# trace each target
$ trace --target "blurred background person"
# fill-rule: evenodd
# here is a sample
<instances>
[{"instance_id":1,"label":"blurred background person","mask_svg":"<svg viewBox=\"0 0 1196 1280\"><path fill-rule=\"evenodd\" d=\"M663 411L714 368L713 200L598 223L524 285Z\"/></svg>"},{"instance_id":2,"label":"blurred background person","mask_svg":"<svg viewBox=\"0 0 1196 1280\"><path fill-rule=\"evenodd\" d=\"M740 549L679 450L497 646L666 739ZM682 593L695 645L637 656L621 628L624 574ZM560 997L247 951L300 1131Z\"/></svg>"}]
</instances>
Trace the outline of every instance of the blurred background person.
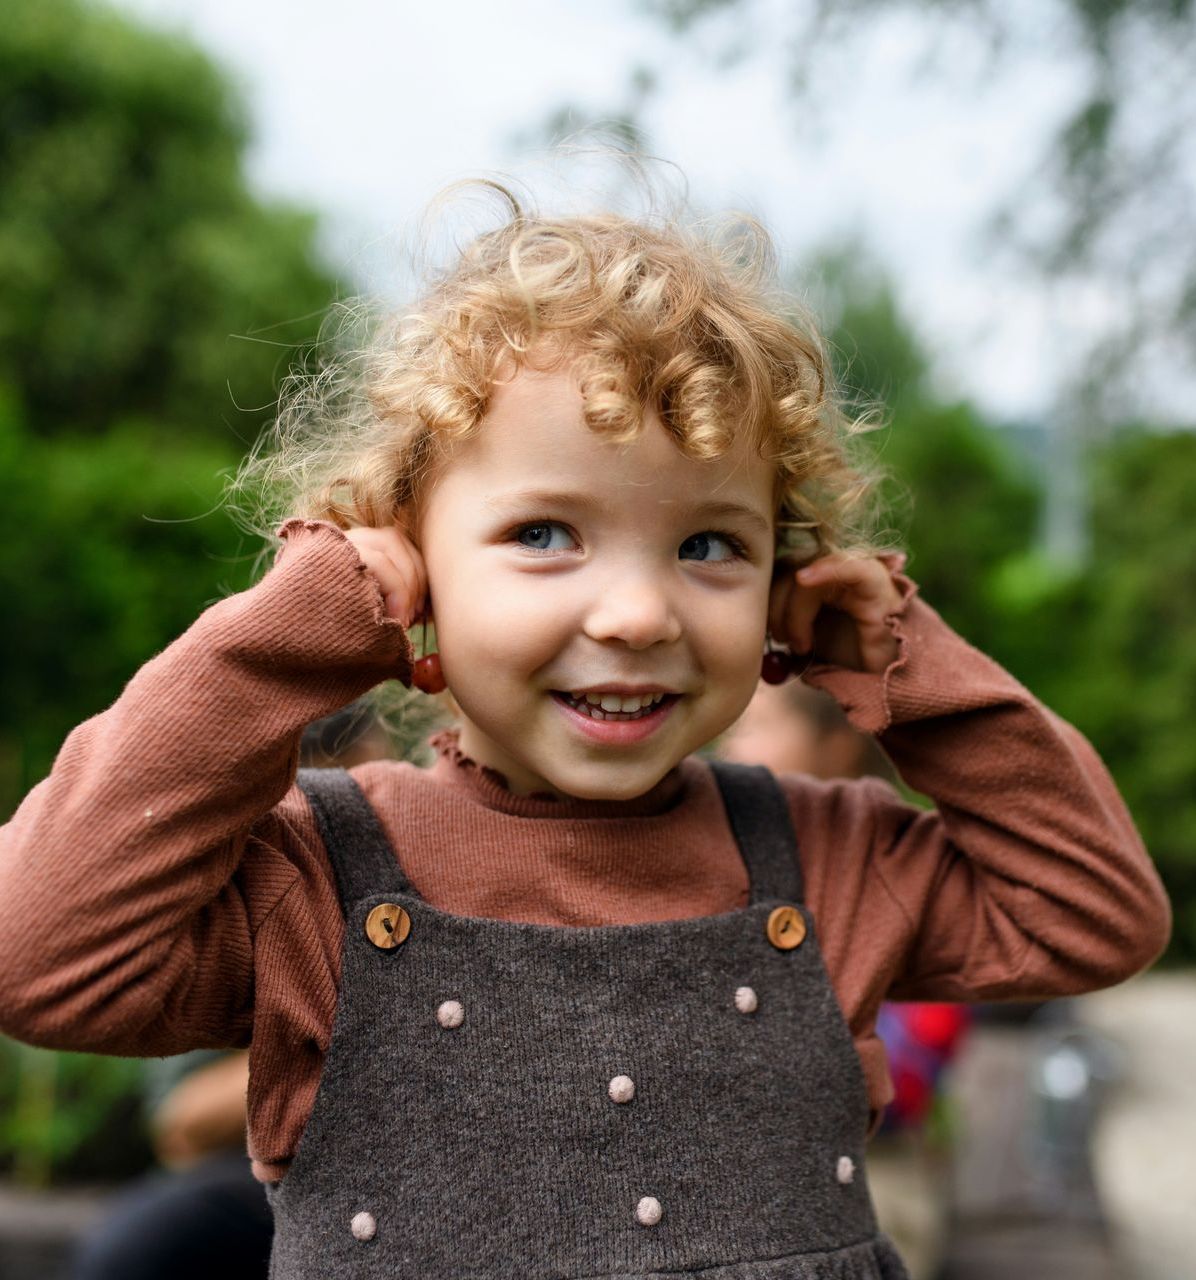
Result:
<instances>
[{"instance_id":1,"label":"blurred background person","mask_svg":"<svg viewBox=\"0 0 1196 1280\"><path fill-rule=\"evenodd\" d=\"M73 1280L205 1280L216 1274L235 1280L266 1280L273 1232L272 1216L261 1186L252 1176L245 1149L248 1051L226 1053L201 1051L152 1061L146 1064L146 1108L159 1168L118 1192L80 1243L69 1273Z\"/></svg>"},{"instance_id":2,"label":"blurred background person","mask_svg":"<svg viewBox=\"0 0 1196 1280\"><path fill-rule=\"evenodd\" d=\"M729 760L766 766L776 773L798 772L823 779L879 776L896 785L896 772L875 739L854 729L834 698L793 678L778 686L761 682L750 704L734 727L721 741L719 754Z\"/></svg>"}]
</instances>

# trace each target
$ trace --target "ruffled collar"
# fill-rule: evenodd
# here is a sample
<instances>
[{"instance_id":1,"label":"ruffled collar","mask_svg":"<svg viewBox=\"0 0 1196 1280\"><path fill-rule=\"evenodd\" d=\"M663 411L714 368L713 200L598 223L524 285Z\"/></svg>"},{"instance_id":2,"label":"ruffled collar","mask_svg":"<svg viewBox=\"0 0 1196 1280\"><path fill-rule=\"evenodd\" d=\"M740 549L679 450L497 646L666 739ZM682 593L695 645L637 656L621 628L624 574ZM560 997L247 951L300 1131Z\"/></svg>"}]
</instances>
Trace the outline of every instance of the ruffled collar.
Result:
<instances>
[{"instance_id":1,"label":"ruffled collar","mask_svg":"<svg viewBox=\"0 0 1196 1280\"><path fill-rule=\"evenodd\" d=\"M642 795L626 800L588 800L558 797L548 793L518 794L512 791L505 776L496 769L478 763L461 750L458 730L448 729L436 733L429 741L437 756L431 772L438 782L464 790L478 803L484 807L517 816L569 820L584 818L618 819L660 815L676 807L685 796L687 767L684 762L673 769L653 787Z\"/></svg>"}]
</instances>

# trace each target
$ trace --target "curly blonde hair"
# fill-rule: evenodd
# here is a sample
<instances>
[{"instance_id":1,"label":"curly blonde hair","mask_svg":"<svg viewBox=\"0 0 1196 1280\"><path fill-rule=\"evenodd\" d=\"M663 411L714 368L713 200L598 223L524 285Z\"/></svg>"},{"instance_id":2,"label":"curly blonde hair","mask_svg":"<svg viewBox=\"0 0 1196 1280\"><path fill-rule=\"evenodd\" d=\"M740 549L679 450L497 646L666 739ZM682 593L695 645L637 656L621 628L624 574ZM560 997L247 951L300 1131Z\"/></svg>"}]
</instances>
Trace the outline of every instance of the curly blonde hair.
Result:
<instances>
[{"instance_id":1,"label":"curly blonde hair","mask_svg":"<svg viewBox=\"0 0 1196 1280\"><path fill-rule=\"evenodd\" d=\"M551 219L527 211L507 187L485 183L505 201L506 222L472 240L450 267L437 273L411 311L373 324L373 339L355 354L291 378L275 428L242 467L233 491L256 493L259 529L290 513L329 520L342 527L385 527L411 512L426 476L452 445L480 429L494 385L524 366L544 367L567 360L578 375L587 426L615 441L626 441L642 430L649 405L681 451L696 459L718 459L742 436L777 468L778 553L802 561L836 548L865 549L873 478L851 455L851 436L871 424L842 410L825 347L813 326L777 286L774 248L766 231L751 218L715 230L660 217L633 218L611 213Z\"/></svg>"}]
</instances>

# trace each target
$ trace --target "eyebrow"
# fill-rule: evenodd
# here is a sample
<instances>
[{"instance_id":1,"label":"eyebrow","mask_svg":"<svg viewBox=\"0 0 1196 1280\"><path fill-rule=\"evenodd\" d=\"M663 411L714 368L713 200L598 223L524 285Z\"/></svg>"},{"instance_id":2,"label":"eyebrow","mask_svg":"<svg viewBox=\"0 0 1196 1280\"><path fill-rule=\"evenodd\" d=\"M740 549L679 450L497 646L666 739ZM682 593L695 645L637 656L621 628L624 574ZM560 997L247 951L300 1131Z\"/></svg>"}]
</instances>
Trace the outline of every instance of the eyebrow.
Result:
<instances>
[{"instance_id":1,"label":"eyebrow","mask_svg":"<svg viewBox=\"0 0 1196 1280\"><path fill-rule=\"evenodd\" d=\"M603 498L588 490L562 490L529 488L501 493L486 500L486 507L516 511L531 508L557 509L567 507L596 512L604 509L608 505ZM753 526L763 533L771 535L773 531L771 524L756 508L743 503L728 501L712 501L677 507L682 515L699 521L712 520L737 520Z\"/></svg>"},{"instance_id":2,"label":"eyebrow","mask_svg":"<svg viewBox=\"0 0 1196 1280\"><path fill-rule=\"evenodd\" d=\"M706 519L720 519L741 520L756 527L764 533L770 534L774 531L768 520L756 509L745 504L734 502L721 501L719 502L701 503L689 509L695 517Z\"/></svg>"},{"instance_id":3,"label":"eyebrow","mask_svg":"<svg viewBox=\"0 0 1196 1280\"><path fill-rule=\"evenodd\" d=\"M487 498L483 505L492 508L508 509L514 512L525 509L570 507L596 511L601 509L604 503L591 492L582 490L562 490L529 488L504 492Z\"/></svg>"}]
</instances>

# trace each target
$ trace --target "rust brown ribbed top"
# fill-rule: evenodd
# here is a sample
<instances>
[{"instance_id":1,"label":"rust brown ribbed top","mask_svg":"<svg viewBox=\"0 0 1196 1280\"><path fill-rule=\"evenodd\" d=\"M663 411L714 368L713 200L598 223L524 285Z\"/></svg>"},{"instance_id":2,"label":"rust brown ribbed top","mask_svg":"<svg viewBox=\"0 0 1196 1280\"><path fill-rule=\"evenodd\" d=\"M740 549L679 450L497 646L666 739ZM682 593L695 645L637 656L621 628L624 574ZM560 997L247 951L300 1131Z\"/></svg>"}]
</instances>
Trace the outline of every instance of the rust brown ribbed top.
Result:
<instances>
[{"instance_id":1,"label":"rust brown ribbed top","mask_svg":"<svg viewBox=\"0 0 1196 1280\"><path fill-rule=\"evenodd\" d=\"M197 1047L250 1045L249 1150L259 1179L282 1178L311 1111L335 1008L343 927L330 867L303 796L292 784L302 726L347 703L384 678L408 676L411 655L402 628L383 616L379 592L349 542L330 525L294 520L283 527L285 545L274 567L255 588L214 605L178 640L139 671L114 705L70 734L50 774L0 832L0 1029L34 1044L128 1055L166 1055ZM804 678L838 698L857 727L877 734L907 783L936 800L937 810L911 808L884 782L782 778L799 841L807 893L833 987L854 1035L875 1109L892 1094L874 1019L885 996L945 1000L1032 998L1074 993L1117 982L1152 962L1167 941L1171 916L1159 879L1106 772L1087 742L995 664L955 635L899 575L906 604L894 622L901 652L884 676L816 666ZM707 766L687 759L647 794L629 802L572 801L512 794L498 776L462 758L449 734L432 769L381 761L354 770L419 892L436 907L459 914L563 925L623 924L717 913L744 904L748 884Z\"/></svg>"}]
</instances>

